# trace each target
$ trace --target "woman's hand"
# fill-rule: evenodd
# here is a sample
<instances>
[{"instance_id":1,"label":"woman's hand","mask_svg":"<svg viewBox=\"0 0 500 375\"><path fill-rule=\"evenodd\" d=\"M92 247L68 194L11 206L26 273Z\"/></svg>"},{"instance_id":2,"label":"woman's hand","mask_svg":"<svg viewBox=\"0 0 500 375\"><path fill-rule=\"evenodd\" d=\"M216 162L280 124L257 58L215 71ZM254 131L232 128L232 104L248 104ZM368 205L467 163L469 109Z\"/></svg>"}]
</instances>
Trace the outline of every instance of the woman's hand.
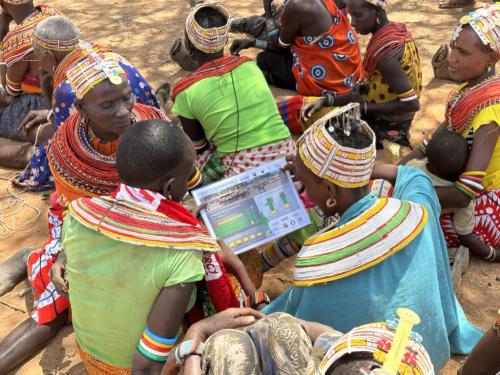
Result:
<instances>
[{"instance_id":1,"label":"woman's hand","mask_svg":"<svg viewBox=\"0 0 500 375\"><path fill-rule=\"evenodd\" d=\"M68 294L67 270L66 267L67 259L64 251L60 251L56 256L56 260L52 266L49 273L50 278L57 292L62 295L67 296Z\"/></svg>"},{"instance_id":2,"label":"woman's hand","mask_svg":"<svg viewBox=\"0 0 500 375\"><path fill-rule=\"evenodd\" d=\"M264 314L256 310L249 308L229 308L219 313L193 324L188 330L186 334L186 339L194 339L196 338L204 342L213 334L224 329L237 329L249 326L265 316Z\"/></svg>"},{"instance_id":3,"label":"woman's hand","mask_svg":"<svg viewBox=\"0 0 500 375\"><path fill-rule=\"evenodd\" d=\"M233 55L239 56L240 52L245 49L249 49L250 48L255 47L255 40L245 39L238 39L234 40L230 48L230 52L232 56Z\"/></svg>"},{"instance_id":4,"label":"woman's hand","mask_svg":"<svg viewBox=\"0 0 500 375\"><path fill-rule=\"evenodd\" d=\"M313 102L309 103L306 103L301 110L301 120L305 122L309 120L312 116L313 115L319 111L324 107L327 105L327 98L323 97Z\"/></svg>"},{"instance_id":5,"label":"woman's hand","mask_svg":"<svg viewBox=\"0 0 500 375\"><path fill-rule=\"evenodd\" d=\"M33 128L40 126L47 122L47 118L49 111L47 110L31 110L26 116L19 126L18 131L26 138Z\"/></svg>"}]
</instances>

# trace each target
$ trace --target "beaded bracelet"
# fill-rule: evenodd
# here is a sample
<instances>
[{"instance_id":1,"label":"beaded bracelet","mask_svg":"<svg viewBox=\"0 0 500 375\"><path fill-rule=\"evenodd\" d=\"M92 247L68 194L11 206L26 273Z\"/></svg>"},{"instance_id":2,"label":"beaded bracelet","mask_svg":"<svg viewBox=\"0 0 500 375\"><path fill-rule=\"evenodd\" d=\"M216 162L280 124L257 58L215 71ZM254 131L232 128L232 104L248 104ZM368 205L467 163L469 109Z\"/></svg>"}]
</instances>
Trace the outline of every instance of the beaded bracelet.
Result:
<instances>
[{"instance_id":1,"label":"beaded bracelet","mask_svg":"<svg viewBox=\"0 0 500 375\"><path fill-rule=\"evenodd\" d=\"M425 156L427 156L426 149L426 148L422 146L418 146L416 147L419 152L420 152Z\"/></svg>"},{"instance_id":2,"label":"beaded bracelet","mask_svg":"<svg viewBox=\"0 0 500 375\"><path fill-rule=\"evenodd\" d=\"M164 338L159 336L155 334L146 326L137 348L140 353L147 358L159 362L165 362L168 358L170 352L175 345L177 341L177 337L171 338Z\"/></svg>"}]
</instances>

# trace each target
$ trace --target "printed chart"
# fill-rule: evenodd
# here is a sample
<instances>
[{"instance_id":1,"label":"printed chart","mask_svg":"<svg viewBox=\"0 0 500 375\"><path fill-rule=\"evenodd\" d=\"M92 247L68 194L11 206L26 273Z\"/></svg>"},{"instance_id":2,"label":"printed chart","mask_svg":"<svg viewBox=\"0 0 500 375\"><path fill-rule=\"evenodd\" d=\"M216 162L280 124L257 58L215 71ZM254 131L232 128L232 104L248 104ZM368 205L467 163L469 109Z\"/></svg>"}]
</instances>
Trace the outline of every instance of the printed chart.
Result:
<instances>
[{"instance_id":1,"label":"printed chart","mask_svg":"<svg viewBox=\"0 0 500 375\"><path fill-rule=\"evenodd\" d=\"M200 213L212 236L222 239L237 254L242 253L272 240L276 239L310 224L310 219L299 197L289 174L280 170L286 160L281 159L235 176L193 191L193 196L197 204L207 202L207 207Z\"/></svg>"}]
</instances>

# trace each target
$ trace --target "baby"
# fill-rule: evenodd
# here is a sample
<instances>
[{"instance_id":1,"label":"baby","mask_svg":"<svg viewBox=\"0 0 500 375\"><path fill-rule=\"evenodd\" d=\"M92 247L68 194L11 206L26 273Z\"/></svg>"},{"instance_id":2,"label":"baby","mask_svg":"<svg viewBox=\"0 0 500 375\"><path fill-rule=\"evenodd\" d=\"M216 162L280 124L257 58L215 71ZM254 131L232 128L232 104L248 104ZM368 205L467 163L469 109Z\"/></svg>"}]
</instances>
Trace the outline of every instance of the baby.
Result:
<instances>
[{"instance_id":1,"label":"baby","mask_svg":"<svg viewBox=\"0 0 500 375\"><path fill-rule=\"evenodd\" d=\"M454 183L465 170L469 155L469 148L466 140L458 134L444 130L436 133L426 146L426 150L427 158L421 159L414 159L408 162L407 165L421 169L428 175L435 187L447 187L454 186ZM476 201L472 199L466 208L443 209L443 213L454 213L453 220L453 226L456 233L461 244L477 255L488 254L490 250L487 245L473 234L475 223L475 205Z\"/></svg>"}]
</instances>

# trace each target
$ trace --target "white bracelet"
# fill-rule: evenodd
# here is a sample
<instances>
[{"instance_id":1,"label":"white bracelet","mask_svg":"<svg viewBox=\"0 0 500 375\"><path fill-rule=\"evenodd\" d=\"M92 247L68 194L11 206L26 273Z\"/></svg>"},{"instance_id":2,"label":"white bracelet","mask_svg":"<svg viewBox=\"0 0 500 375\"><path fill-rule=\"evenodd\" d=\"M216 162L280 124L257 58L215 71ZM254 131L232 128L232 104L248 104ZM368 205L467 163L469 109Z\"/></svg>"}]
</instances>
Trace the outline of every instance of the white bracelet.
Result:
<instances>
[{"instance_id":1,"label":"white bracelet","mask_svg":"<svg viewBox=\"0 0 500 375\"><path fill-rule=\"evenodd\" d=\"M53 116L53 109L50 109L48 113L46 118L47 122L51 122L51 120Z\"/></svg>"}]
</instances>

